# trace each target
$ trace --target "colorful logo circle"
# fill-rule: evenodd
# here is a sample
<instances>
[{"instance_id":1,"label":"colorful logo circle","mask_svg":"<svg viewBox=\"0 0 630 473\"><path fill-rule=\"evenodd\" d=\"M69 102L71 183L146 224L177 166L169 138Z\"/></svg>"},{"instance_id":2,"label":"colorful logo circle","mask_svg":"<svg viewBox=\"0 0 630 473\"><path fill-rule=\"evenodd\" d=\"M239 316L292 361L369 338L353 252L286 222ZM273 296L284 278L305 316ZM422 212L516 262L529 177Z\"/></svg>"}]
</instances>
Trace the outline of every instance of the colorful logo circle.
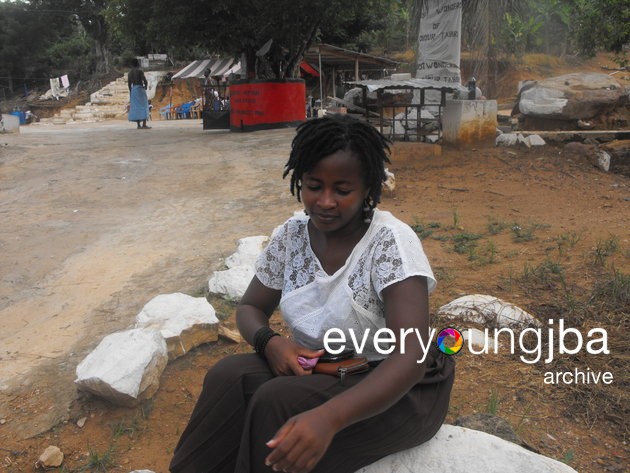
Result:
<instances>
[{"instance_id":1,"label":"colorful logo circle","mask_svg":"<svg viewBox=\"0 0 630 473\"><path fill-rule=\"evenodd\" d=\"M440 351L447 355L452 355L456 354L460 351L463 346L464 339L461 332L456 329L451 327L447 327L439 332L437 339L437 345Z\"/></svg>"}]
</instances>

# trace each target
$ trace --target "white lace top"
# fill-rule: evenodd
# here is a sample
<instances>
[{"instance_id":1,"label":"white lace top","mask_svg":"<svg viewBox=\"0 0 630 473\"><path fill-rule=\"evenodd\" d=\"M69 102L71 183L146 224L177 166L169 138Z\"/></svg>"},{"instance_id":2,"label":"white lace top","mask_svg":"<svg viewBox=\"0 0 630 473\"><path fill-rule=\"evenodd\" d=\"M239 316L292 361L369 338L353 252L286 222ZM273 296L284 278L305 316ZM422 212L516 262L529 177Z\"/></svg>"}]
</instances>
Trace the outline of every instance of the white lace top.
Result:
<instances>
[{"instance_id":1,"label":"white lace top","mask_svg":"<svg viewBox=\"0 0 630 473\"><path fill-rule=\"evenodd\" d=\"M371 360L384 358L375 349L372 342L375 331L385 326L382 292L387 286L418 274L427 278L429 293L434 289L436 282L419 238L411 228L387 212L376 209L371 223L366 233L355 247L344 265L331 275L325 272L311 247L307 227L309 217L303 214L292 217L275 230L268 245L259 257L256 266L256 275L262 284L270 288L282 291L280 309L295 342L310 348L322 348L325 331L331 328L339 328L345 332L347 348L352 346L352 335L361 344L366 329L370 329L362 355Z\"/></svg>"}]
</instances>

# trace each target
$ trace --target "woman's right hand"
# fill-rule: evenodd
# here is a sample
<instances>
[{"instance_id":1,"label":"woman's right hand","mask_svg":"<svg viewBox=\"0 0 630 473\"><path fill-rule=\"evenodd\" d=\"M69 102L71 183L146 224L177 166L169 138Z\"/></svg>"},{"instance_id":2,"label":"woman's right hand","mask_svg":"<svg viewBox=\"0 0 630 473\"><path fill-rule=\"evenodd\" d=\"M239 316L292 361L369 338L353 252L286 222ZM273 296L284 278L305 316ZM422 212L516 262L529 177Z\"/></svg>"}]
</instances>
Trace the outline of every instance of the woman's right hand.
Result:
<instances>
[{"instance_id":1,"label":"woman's right hand","mask_svg":"<svg viewBox=\"0 0 630 473\"><path fill-rule=\"evenodd\" d=\"M298 362L298 356L309 358L319 357L324 354L324 350L313 350L302 347L296 344L289 339L281 336L275 336L270 339L265 348L264 355L274 375L279 376L289 376L294 375L299 376L311 374L312 370L303 369Z\"/></svg>"}]
</instances>

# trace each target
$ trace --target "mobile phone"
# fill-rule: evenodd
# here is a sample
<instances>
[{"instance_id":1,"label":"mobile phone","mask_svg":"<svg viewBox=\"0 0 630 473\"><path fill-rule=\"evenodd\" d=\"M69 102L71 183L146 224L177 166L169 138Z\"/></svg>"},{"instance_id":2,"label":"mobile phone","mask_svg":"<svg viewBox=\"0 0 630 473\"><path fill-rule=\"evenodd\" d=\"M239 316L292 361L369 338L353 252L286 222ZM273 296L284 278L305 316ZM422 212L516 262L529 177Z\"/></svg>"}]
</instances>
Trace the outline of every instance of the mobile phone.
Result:
<instances>
[{"instance_id":1,"label":"mobile phone","mask_svg":"<svg viewBox=\"0 0 630 473\"><path fill-rule=\"evenodd\" d=\"M322 355L319 359L319 362L334 362L339 361L350 358L354 355L354 350L351 348L346 348L342 352L338 354L334 354L327 352Z\"/></svg>"}]
</instances>

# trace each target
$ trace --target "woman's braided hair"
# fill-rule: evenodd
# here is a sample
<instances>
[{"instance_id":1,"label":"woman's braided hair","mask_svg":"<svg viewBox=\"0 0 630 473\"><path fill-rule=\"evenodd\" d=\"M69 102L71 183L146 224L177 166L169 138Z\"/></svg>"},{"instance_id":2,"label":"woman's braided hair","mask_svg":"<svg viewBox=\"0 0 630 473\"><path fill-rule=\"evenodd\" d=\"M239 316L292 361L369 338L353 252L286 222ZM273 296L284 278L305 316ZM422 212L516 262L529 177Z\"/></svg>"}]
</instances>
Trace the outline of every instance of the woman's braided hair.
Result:
<instances>
[{"instance_id":1,"label":"woman's braided hair","mask_svg":"<svg viewBox=\"0 0 630 473\"><path fill-rule=\"evenodd\" d=\"M311 171L320 160L340 150L348 151L358 158L361 164L365 184L369 191L366 203L372 211L380 201L381 192L383 183L386 179L385 170L385 164L390 162L389 155L390 151L388 139L372 126L347 115L337 114L307 121L298 126L297 133L292 142L290 156L283 173L283 178L291 173L290 192L301 202L301 182L303 174Z\"/></svg>"}]
</instances>

